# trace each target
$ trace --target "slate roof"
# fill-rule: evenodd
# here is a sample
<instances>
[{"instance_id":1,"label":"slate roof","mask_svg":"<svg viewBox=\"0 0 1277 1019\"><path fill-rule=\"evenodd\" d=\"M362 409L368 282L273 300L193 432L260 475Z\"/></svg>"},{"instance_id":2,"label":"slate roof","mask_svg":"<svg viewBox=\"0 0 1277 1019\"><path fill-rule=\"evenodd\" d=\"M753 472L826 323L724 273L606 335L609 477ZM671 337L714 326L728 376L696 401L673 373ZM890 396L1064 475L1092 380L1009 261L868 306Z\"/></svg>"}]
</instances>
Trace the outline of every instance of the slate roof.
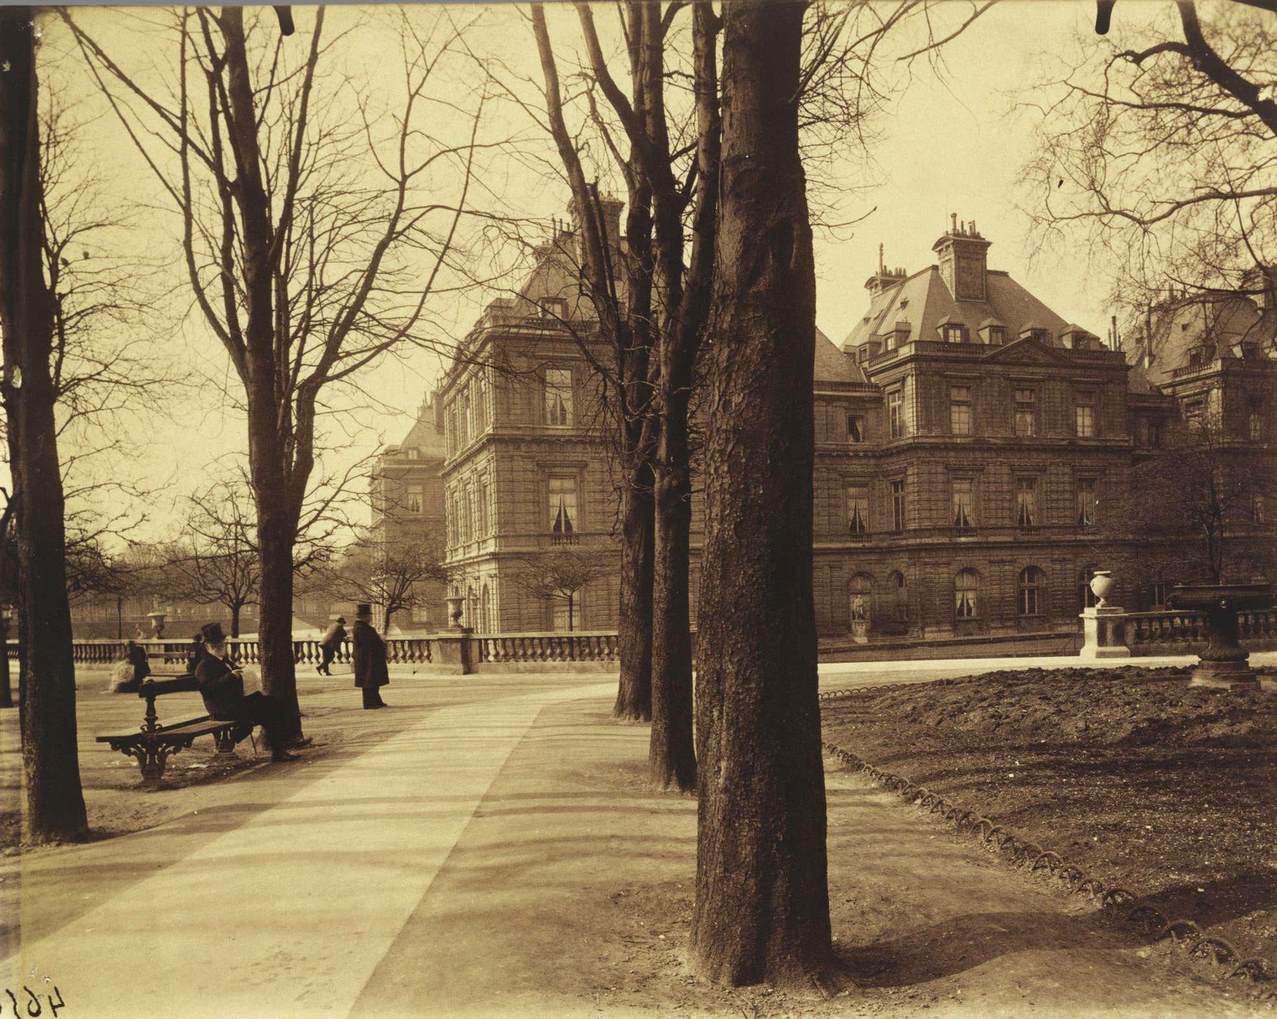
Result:
<instances>
[{"instance_id":1,"label":"slate roof","mask_svg":"<svg viewBox=\"0 0 1277 1019\"><path fill-rule=\"evenodd\" d=\"M430 402L424 402L419 409L418 418L398 446L400 450L415 447L420 450L422 459L444 459L446 455L446 445L443 430L436 427L434 405Z\"/></svg>"},{"instance_id":2,"label":"slate roof","mask_svg":"<svg viewBox=\"0 0 1277 1019\"><path fill-rule=\"evenodd\" d=\"M1150 384L1160 385L1170 380L1175 369L1189 364L1191 351L1201 346L1213 350L1211 357L1238 355L1237 345L1244 341L1259 342L1263 349L1270 348L1277 335L1277 322L1272 314L1263 315L1254 301L1244 295L1198 295L1155 314L1145 373ZM1142 359L1144 336L1134 333L1126 344L1128 357L1138 362Z\"/></svg>"},{"instance_id":3,"label":"slate roof","mask_svg":"<svg viewBox=\"0 0 1277 1019\"><path fill-rule=\"evenodd\" d=\"M818 327L816 333L814 365L814 378L816 382L829 382L866 383L865 376L851 355L840 350Z\"/></svg>"},{"instance_id":4,"label":"slate roof","mask_svg":"<svg viewBox=\"0 0 1277 1019\"><path fill-rule=\"evenodd\" d=\"M957 301L942 278L938 265L932 265L910 276L873 297L867 314L844 339L841 349L849 351L875 336L891 331L897 322L908 322L911 328L910 340L940 341L939 325L943 319L964 324L973 339L977 338L979 326L991 318L1005 325L1010 339L1018 336L1023 326L1031 322L1050 331L1056 338L1068 328L1068 323L1040 301L1004 271L989 270L986 277L988 301Z\"/></svg>"}]
</instances>

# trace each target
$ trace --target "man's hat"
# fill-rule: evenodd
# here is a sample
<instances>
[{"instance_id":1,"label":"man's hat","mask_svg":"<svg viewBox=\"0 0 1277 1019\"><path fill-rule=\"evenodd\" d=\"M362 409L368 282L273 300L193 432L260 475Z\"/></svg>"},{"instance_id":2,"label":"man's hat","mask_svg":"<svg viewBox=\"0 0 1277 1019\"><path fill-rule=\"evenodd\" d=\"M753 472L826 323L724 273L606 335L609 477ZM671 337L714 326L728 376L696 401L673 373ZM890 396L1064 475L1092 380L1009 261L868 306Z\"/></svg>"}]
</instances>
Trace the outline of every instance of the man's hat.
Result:
<instances>
[{"instance_id":1,"label":"man's hat","mask_svg":"<svg viewBox=\"0 0 1277 1019\"><path fill-rule=\"evenodd\" d=\"M371 615L372 611L371 603L357 603L356 608L356 616L367 615Z\"/></svg>"},{"instance_id":2,"label":"man's hat","mask_svg":"<svg viewBox=\"0 0 1277 1019\"><path fill-rule=\"evenodd\" d=\"M344 625L347 621L344 616L338 616L336 619L336 623Z\"/></svg>"},{"instance_id":3,"label":"man's hat","mask_svg":"<svg viewBox=\"0 0 1277 1019\"><path fill-rule=\"evenodd\" d=\"M212 622L201 626L201 633L205 642L211 644L220 644L225 642L226 638L221 624L217 622Z\"/></svg>"}]
</instances>

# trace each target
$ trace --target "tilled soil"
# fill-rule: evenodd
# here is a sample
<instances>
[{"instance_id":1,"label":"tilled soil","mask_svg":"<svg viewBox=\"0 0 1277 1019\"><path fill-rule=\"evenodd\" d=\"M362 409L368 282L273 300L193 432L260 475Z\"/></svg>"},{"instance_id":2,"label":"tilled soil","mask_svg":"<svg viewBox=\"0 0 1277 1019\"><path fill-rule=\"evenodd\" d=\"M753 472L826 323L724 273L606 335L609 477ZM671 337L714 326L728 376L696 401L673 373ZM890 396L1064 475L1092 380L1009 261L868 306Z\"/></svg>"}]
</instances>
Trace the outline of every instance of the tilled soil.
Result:
<instances>
[{"instance_id":1,"label":"tilled soil","mask_svg":"<svg viewBox=\"0 0 1277 1019\"><path fill-rule=\"evenodd\" d=\"M824 705L824 739L996 821L1022 838L1053 851L1107 885L1124 887L1171 919L1187 917L1231 939L1245 955L1261 954L1277 964L1277 752L1277 695L1264 691L1236 693L1188 686L1189 669L1025 669L917 685L867 687Z\"/></svg>"}]
</instances>

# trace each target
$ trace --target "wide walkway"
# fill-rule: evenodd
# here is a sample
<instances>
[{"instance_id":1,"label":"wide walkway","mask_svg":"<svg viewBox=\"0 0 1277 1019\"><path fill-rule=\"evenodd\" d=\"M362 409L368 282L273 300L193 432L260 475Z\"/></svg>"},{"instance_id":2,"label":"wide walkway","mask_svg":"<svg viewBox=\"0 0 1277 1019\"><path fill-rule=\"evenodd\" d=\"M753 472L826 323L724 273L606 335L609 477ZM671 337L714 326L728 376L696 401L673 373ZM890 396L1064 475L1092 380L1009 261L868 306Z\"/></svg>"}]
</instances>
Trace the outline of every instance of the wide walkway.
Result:
<instances>
[{"instance_id":1,"label":"wide walkway","mask_svg":"<svg viewBox=\"0 0 1277 1019\"><path fill-rule=\"evenodd\" d=\"M506 1016L780 1014L782 1001L759 990L716 992L692 981L683 954L695 859L695 801L647 794L643 788L647 728L614 724L608 716L615 682L579 676L484 681L467 697L450 681L450 696L361 753L314 764L265 768L243 787L248 802L104 842L31 854L2 875L21 926L20 951L0 964L3 987L59 988L69 1017L171 1016ZM1134 955L1139 948L852 775L830 774L830 875L834 925L843 952L864 986L830 1002L788 1001L783 1010L823 1016L864 1014L998 1016L1053 1015L1249 1015L1244 1008ZM395 683L396 701L428 707L438 688L427 679Z\"/></svg>"}]
</instances>

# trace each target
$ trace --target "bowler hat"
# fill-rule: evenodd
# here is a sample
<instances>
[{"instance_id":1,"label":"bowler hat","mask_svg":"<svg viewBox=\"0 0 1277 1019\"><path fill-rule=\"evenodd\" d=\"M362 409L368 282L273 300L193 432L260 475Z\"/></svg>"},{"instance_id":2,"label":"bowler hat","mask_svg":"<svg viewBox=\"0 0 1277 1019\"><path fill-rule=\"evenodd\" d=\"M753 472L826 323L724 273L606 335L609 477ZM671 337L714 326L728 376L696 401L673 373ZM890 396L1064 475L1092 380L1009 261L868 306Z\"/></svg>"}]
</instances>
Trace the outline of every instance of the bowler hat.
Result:
<instances>
[{"instance_id":1,"label":"bowler hat","mask_svg":"<svg viewBox=\"0 0 1277 1019\"><path fill-rule=\"evenodd\" d=\"M202 626L201 631L204 641L210 644L220 644L225 642L226 638L221 624L217 622L211 622Z\"/></svg>"},{"instance_id":2,"label":"bowler hat","mask_svg":"<svg viewBox=\"0 0 1277 1019\"><path fill-rule=\"evenodd\" d=\"M336 619L336 623L344 625L347 621L344 616L338 616Z\"/></svg>"},{"instance_id":3,"label":"bowler hat","mask_svg":"<svg viewBox=\"0 0 1277 1019\"><path fill-rule=\"evenodd\" d=\"M366 615L370 616L372 612L371 603L357 603L356 608L356 615L361 616Z\"/></svg>"}]
</instances>

